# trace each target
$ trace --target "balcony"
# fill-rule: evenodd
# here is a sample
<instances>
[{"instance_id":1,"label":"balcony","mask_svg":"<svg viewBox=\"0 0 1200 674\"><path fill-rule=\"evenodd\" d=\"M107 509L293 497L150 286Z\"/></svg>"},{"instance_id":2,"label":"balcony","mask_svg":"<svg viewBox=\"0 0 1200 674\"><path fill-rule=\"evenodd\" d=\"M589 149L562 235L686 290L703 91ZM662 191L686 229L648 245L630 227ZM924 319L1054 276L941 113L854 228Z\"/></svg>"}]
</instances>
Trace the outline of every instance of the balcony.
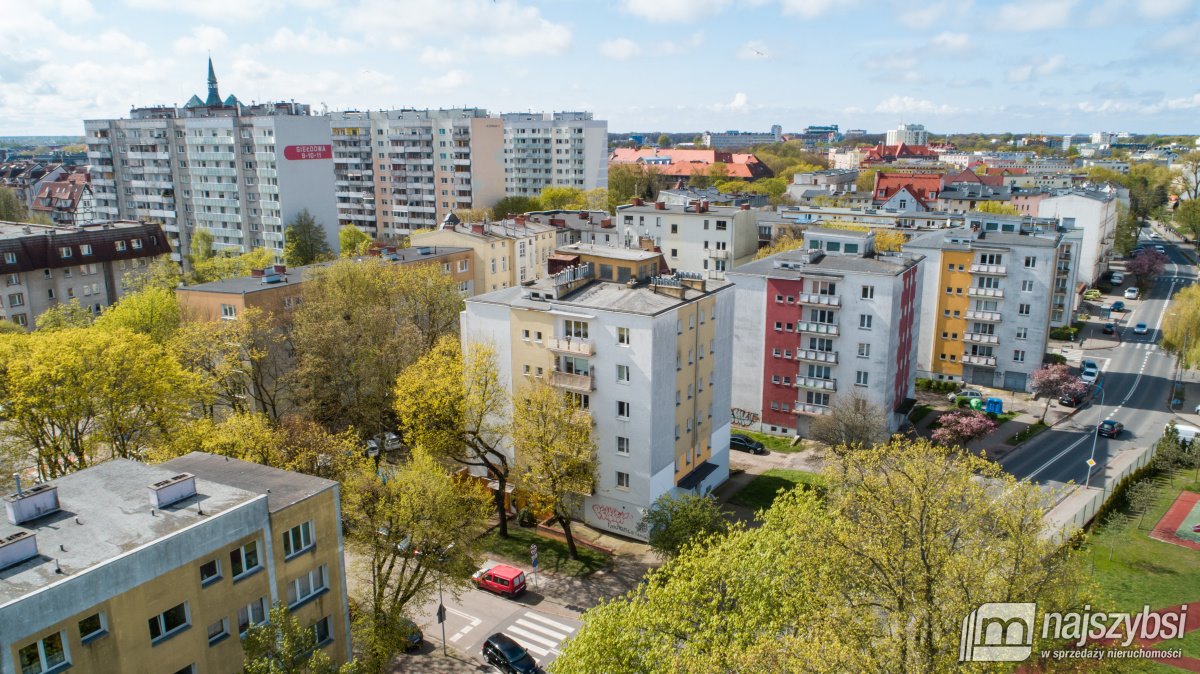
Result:
<instances>
[{"instance_id":1,"label":"balcony","mask_svg":"<svg viewBox=\"0 0 1200 674\"><path fill-rule=\"evenodd\" d=\"M589 393L594 390L594 379L592 375L586 374L569 373L556 370L550 373L550 384L553 386L576 392Z\"/></svg>"},{"instance_id":2,"label":"balcony","mask_svg":"<svg viewBox=\"0 0 1200 674\"><path fill-rule=\"evenodd\" d=\"M1006 275L1006 267L1002 265L984 264L972 264L970 269L971 273L1004 276Z\"/></svg>"},{"instance_id":3,"label":"balcony","mask_svg":"<svg viewBox=\"0 0 1200 674\"><path fill-rule=\"evenodd\" d=\"M800 293L797 298L798 302L802 304L819 305L821 306L840 307L840 297L835 295L830 295L810 293Z\"/></svg>"},{"instance_id":4,"label":"balcony","mask_svg":"<svg viewBox=\"0 0 1200 674\"><path fill-rule=\"evenodd\" d=\"M795 386L799 388L835 392L836 390L836 379L826 379L811 377L796 376L795 381Z\"/></svg>"},{"instance_id":5,"label":"balcony","mask_svg":"<svg viewBox=\"0 0 1200 674\"><path fill-rule=\"evenodd\" d=\"M797 332L805 332L826 335L836 336L840 334L838 325L834 324L814 322L812 321L802 321L796 323L796 328Z\"/></svg>"},{"instance_id":6,"label":"balcony","mask_svg":"<svg viewBox=\"0 0 1200 674\"><path fill-rule=\"evenodd\" d=\"M982 344L999 344L998 336L993 334L968 332L963 334L963 341L968 342Z\"/></svg>"},{"instance_id":7,"label":"balcony","mask_svg":"<svg viewBox=\"0 0 1200 674\"><path fill-rule=\"evenodd\" d=\"M975 310L968 310L964 313L967 320L975 320L991 322L1000 322L1002 319L1002 314L998 312Z\"/></svg>"},{"instance_id":8,"label":"balcony","mask_svg":"<svg viewBox=\"0 0 1200 674\"><path fill-rule=\"evenodd\" d=\"M800 361L818 362L822 363L837 364L838 360L838 353L834 351L824 351L809 349L797 349L796 354L796 359Z\"/></svg>"},{"instance_id":9,"label":"balcony","mask_svg":"<svg viewBox=\"0 0 1200 674\"><path fill-rule=\"evenodd\" d=\"M724 249L714 249L708 249L707 253L709 258L714 259L719 259L723 260L728 258L728 250Z\"/></svg>"},{"instance_id":10,"label":"balcony","mask_svg":"<svg viewBox=\"0 0 1200 674\"><path fill-rule=\"evenodd\" d=\"M831 413L831 408L827 406L819 405L796 401L792 410L794 414L815 415L827 415Z\"/></svg>"},{"instance_id":11,"label":"balcony","mask_svg":"<svg viewBox=\"0 0 1200 674\"><path fill-rule=\"evenodd\" d=\"M978 365L990 367L996 367L996 358L993 356L987 356L964 354L961 359L961 363L969 365Z\"/></svg>"},{"instance_id":12,"label":"balcony","mask_svg":"<svg viewBox=\"0 0 1200 674\"><path fill-rule=\"evenodd\" d=\"M545 341L546 348L552 351L579 356L589 357L594 354L594 341L589 339L575 338L551 338Z\"/></svg>"},{"instance_id":13,"label":"balcony","mask_svg":"<svg viewBox=\"0 0 1200 674\"><path fill-rule=\"evenodd\" d=\"M974 297L1003 298L1003 290L998 288L984 288L972 286L968 288L968 295Z\"/></svg>"}]
</instances>

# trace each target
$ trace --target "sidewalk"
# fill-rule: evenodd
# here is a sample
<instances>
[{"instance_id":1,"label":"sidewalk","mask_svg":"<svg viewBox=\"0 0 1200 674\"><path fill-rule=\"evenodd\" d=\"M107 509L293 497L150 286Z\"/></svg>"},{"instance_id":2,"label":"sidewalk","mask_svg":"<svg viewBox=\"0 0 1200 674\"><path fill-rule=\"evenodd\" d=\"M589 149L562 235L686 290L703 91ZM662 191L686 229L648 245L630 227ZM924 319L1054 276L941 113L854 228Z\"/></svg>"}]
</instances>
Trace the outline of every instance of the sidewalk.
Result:
<instances>
[{"instance_id":1,"label":"sidewalk","mask_svg":"<svg viewBox=\"0 0 1200 674\"><path fill-rule=\"evenodd\" d=\"M1152 448L1144 447L1122 451L1101 470L1094 470L1091 477L1091 487L1086 489L1084 485L1066 485L1056 494L1057 502L1049 509L1044 518L1047 525L1046 534L1063 541L1076 530L1085 527L1092 519L1099 508L1111 494L1116 485L1130 473L1145 465L1153 455Z\"/></svg>"}]
</instances>

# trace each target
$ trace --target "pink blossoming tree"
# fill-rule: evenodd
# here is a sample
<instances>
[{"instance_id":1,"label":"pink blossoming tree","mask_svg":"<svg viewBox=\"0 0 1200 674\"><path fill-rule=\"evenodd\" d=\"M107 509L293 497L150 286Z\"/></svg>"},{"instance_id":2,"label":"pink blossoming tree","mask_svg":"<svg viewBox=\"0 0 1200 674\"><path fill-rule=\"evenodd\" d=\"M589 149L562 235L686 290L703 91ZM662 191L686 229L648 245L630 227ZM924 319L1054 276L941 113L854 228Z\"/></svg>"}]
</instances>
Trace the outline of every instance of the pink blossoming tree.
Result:
<instances>
[{"instance_id":1,"label":"pink blossoming tree","mask_svg":"<svg viewBox=\"0 0 1200 674\"><path fill-rule=\"evenodd\" d=\"M941 415L937 422L939 427L932 432L931 436L934 441L945 446L963 445L972 440L980 438L992 432L998 425L984 413L973 410L954 410Z\"/></svg>"}]
</instances>

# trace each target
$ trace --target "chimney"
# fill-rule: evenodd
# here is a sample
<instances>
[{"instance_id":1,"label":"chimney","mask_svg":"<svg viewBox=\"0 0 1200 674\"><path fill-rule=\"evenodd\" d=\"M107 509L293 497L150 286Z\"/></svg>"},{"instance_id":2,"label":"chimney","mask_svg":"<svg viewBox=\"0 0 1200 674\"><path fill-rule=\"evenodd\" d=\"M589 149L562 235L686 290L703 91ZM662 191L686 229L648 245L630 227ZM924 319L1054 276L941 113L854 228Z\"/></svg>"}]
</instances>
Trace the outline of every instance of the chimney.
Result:
<instances>
[{"instance_id":1,"label":"chimney","mask_svg":"<svg viewBox=\"0 0 1200 674\"><path fill-rule=\"evenodd\" d=\"M630 200L631 205L636 206L644 206L644 200L637 197L635 197Z\"/></svg>"},{"instance_id":2,"label":"chimney","mask_svg":"<svg viewBox=\"0 0 1200 674\"><path fill-rule=\"evenodd\" d=\"M162 509L172 504L183 500L196 494L195 481L194 475L187 473L181 473L148 486L150 499L153 508Z\"/></svg>"},{"instance_id":3,"label":"chimney","mask_svg":"<svg viewBox=\"0 0 1200 674\"><path fill-rule=\"evenodd\" d=\"M481 235L484 234L484 225L480 223L471 223L471 229L473 233Z\"/></svg>"},{"instance_id":4,"label":"chimney","mask_svg":"<svg viewBox=\"0 0 1200 674\"><path fill-rule=\"evenodd\" d=\"M700 203L700 212L703 213L707 212L709 207L709 202L706 200L701 200Z\"/></svg>"},{"instance_id":5,"label":"chimney","mask_svg":"<svg viewBox=\"0 0 1200 674\"><path fill-rule=\"evenodd\" d=\"M18 492L4 498L7 517L10 523L17 525L59 510L60 506L56 486L44 483L22 491L18 485Z\"/></svg>"},{"instance_id":6,"label":"chimney","mask_svg":"<svg viewBox=\"0 0 1200 674\"><path fill-rule=\"evenodd\" d=\"M277 274L281 274L286 273L287 269L285 265L275 264L277 265L273 265L274 272Z\"/></svg>"},{"instance_id":7,"label":"chimney","mask_svg":"<svg viewBox=\"0 0 1200 674\"><path fill-rule=\"evenodd\" d=\"M658 210L666 210L666 206L665 202L661 201L656 201L655 204L655 209Z\"/></svg>"},{"instance_id":8,"label":"chimney","mask_svg":"<svg viewBox=\"0 0 1200 674\"><path fill-rule=\"evenodd\" d=\"M265 273L264 269L254 268L256 269L251 269L250 277L254 278L262 278Z\"/></svg>"},{"instance_id":9,"label":"chimney","mask_svg":"<svg viewBox=\"0 0 1200 674\"><path fill-rule=\"evenodd\" d=\"M524 225L526 222L526 215L518 215L514 218L516 225Z\"/></svg>"},{"instance_id":10,"label":"chimney","mask_svg":"<svg viewBox=\"0 0 1200 674\"><path fill-rule=\"evenodd\" d=\"M0 569L4 569L38 556L38 552L35 533L28 531L21 531L0 539Z\"/></svg>"},{"instance_id":11,"label":"chimney","mask_svg":"<svg viewBox=\"0 0 1200 674\"><path fill-rule=\"evenodd\" d=\"M586 211L580 211L578 214L579 219L584 220L588 220L589 216L588 212Z\"/></svg>"},{"instance_id":12,"label":"chimney","mask_svg":"<svg viewBox=\"0 0 1200 674\"><path fill-rule=\"evenodd\" d=\"M747 211L751 208L749 203L748 202L740 205L740 210Z\"/></svg>"}]
</instances>

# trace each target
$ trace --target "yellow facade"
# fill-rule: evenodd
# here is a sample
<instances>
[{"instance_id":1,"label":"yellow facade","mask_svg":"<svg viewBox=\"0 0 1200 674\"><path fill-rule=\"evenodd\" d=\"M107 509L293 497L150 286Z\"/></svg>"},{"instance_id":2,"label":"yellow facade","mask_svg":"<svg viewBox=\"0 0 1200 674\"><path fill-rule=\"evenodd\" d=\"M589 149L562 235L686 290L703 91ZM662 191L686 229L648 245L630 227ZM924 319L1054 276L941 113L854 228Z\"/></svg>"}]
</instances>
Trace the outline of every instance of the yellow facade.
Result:
<instances>
[{"instance_id":1,"label":"yellow facade","mask_svg":"<svg viewBox=\"0 0 1200 674\"><path fill-rule=\"evenodd\" d=\"M969 289L972 283L971 269L972 255L970 251L942 251L939 263L940 278L933 344L933 356L930 368L936 373L947 375L962 376L963 371L961 361L964 350L962 340L967 328L966 313L970 306Z\"/></svg>"},{"instance_id":2,"label":"yellow facade","mask_svg":"<svg viewBox=\"0 0 1200 674\"><path fill-rule=\"evenodd\" d=\"M679 356L675 382L679 403L676 408L675 420L680 432L675 444L675 485L697 465L711 458L712 450L711 443L712 423L709 413L713 393L710 384L714 366L713 350L715 298L708 297L681 307L674 312L677 328L676 348ZM687 430L689 421L692 425L692 431Z\"/></svg>"},{"instance_id":3,"label":"yellow facade","mask_svg":"<svg viewBox=\"0 0 1200 674\"><path fill-rule=\"evenodd\" d=\"M525 382L540 377L544 381L549 381L550 373L554 371L556 354L546 348L547 340L555 337L555 316L542 311L533 311L514 308L511 313L510 327L511 331L510 338L512 346L511 360L513 371L513 394Z\"/></svg>"},{"instance_id":4,"label":"yellow facade","mask_svg":"<svg viewBox=\"0 0 1200 674\"><path fill-rule=\"evenodd\" d=\"M474 294L481 294L515 285L515 240L459 231L438 229L414 233L411 238L411 246L446 246L470 248L474 253L473 265L474 271Z\"/></svg>"}]
</instances>

